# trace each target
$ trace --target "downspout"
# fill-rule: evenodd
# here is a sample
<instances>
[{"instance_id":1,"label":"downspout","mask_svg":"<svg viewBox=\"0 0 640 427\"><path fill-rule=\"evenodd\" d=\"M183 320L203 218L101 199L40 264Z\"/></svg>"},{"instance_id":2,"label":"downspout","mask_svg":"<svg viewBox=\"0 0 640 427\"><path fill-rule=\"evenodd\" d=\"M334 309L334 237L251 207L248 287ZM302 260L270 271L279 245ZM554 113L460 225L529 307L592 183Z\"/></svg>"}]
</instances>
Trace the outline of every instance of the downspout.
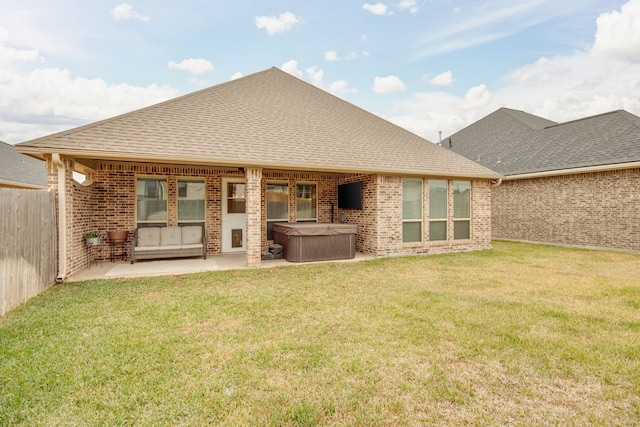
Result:
<instances>
[{"instance_id":1,"label":"downspout","mask_svg":"<svg viewBox=\"0 0 640 427\"><path fill-rule=\"evenodd\" d=\"M52 161L55 166L56 164L58 175L57 181L58 199L58 275L55 282L62 282L66 277L67 272L66 265L66 236L67 232L66 209L66 168L58 153L52 153Z\"/></svg>"}]
</instances>

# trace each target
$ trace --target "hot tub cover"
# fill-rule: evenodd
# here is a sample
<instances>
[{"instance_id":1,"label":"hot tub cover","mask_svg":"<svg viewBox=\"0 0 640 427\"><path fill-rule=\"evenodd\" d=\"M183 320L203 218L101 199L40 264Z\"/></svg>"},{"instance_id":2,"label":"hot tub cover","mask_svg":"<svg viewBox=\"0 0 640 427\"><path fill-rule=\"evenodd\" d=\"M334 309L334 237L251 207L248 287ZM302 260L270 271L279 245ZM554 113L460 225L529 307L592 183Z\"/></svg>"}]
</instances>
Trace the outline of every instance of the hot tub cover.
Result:
<instances>
[{"instance_id":1,"label":"hot tub cover","mask_svg":"<svg viewBox=\"0 0 640 427\"><path fill-rule=\"evenodd\" d=\"M333 223L324 223L302 222L300 223L274 223L273 228L274 232L278 232L286 235L295 236L317 236L328 235L351 234L357 234L357 225L353 224Z\"/></svg>"}]
</instances>

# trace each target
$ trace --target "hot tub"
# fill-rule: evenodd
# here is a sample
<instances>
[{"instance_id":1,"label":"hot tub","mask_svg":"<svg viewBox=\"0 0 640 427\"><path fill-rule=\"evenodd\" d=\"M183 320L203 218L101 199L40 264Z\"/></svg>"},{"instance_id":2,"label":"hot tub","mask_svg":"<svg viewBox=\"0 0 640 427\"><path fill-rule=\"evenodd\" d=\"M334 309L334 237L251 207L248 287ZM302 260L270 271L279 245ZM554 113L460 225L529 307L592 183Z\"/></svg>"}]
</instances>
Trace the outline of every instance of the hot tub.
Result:
<instances>
[{"instance_id":1,"label":"hot tub","mask_svg":"<svg viewBox=\"0 0 640 427\"><path fill-rule=\"evenodd\" d=\"M300 223L277 223L273 225L274 237L274 243L282 245L284 249L284 258L291 262L303 262L327 260L350 259L355 257L355 236L357 232L357 225L337 223L319 223L304 222Z\"/></svg>"}]
</instances>

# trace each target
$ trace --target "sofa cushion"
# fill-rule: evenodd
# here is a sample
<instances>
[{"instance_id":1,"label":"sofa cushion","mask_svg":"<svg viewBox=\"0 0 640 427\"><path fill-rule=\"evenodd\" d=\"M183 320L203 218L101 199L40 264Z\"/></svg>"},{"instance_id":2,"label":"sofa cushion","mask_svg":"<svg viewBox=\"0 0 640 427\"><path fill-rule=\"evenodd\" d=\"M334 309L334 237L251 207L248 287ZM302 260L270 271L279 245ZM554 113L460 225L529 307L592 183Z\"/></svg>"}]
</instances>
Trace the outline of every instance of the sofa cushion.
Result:
<instances>
[{"instance_id":1,"label":"sofa cushion","mask_svg":"<svg viewBox=\"0 0 640 427\"><path fill-rule=\"evenodd\" d=\"M182 226L182 245L201 244L202 242L202 226Z\"/></svg>"},{"instance_id":2,"label":"sofa cushion","mask_svg":"<svg viewBox=\"0 0 640 427\"><path fill-rule=\"evenodd\" d=\"M136 245L139 247L152 246L160 246L160 227L144 227L138 229L138 236Z\"/></svg>"},{"instance_id":3,"label":"sofa cushion","mask_svg":"<svg viewBox=\"0 0 640 427\"><path fill-rule=\"evenodd\" d=\"M162 248L159 246L151 246L139 247L140 246L134 248L134 249L136 253L146 253L157 252Z\"/></svg>"},{"instance_id":4,"label":"sofa cushion","mask_svg":"<svg viewBox=\"0 0 640 427\"><path fill-rule=\"evenodd\" d=\"M160 246L181 245L182 241L182 236L181 232L180 227L176 226L169 226L160 228Z\"/></svg>"},{"instance_id":5,"label":"sofa cushion","mask_svg":"<svg viewBox=\"0 0 640 427\"><path fill-rule=\"evenodd\" d=\"M196 244L184 245L181 246L181 249L202 249L203 245L201 242L200 244Z\"/></svg>"},{"instance_id":6,"label":"sofa cushion","mask_svg":"<svg viewBox=\"0 0 640 427\"><path fill-rule=\"evenodd\" d=\"M184 248L180 245L164 245L159 247L159 252L174 252L182 250Z\"/></svg>"}]
</instances>

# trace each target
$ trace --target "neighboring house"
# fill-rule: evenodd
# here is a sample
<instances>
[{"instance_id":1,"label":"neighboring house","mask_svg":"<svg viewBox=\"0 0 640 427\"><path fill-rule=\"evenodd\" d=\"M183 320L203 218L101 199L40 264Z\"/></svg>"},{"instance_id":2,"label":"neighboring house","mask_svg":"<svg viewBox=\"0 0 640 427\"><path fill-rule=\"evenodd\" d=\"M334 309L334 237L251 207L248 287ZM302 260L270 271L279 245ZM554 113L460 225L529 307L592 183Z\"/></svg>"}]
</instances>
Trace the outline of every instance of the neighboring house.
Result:
<instances>
[{"instance_id":1,"label":"neighboring house","mask_svg":"<svg viewBox=\"0 0 640 427\"><path fill-rule=\"evenodd\" d=\"M0 188L47 189L47 172L44 162L19 153L14 146L0 141Z\"/></svg>"},{"instance_id":2,"label":"neighboring house","mask_svg":"<svg viewBox=\"0 0 640 427\"><path fill-rule=\"evenodd\" d=\"M358 226L356 251L377 256L432 253L490 248L490 187L501 175L434 144L274 67L270 69L123 115L17 145L19 151L45 160L62 208L60 250L65 260L62 275L71 274L90 262L82 236L87 231L131 230L149 224L177 225L197 222L206 224L208 254L244 251L249 266L258 266L272 238L272 223L309 221L336 222L342 219ZM362 209L342 209L337 204L338 184L362 182ZM71 180L74 169L86 175L87 181L82 185Z\"/></svg>"},{"instance_id":3,"label":"neighboring house","mask_svg":"<svg viewBox=\"0 0 640 427\"><path fill-rule=\"evenodd\" d=\"M517 110L502 108L443 140L442 145L505 176L503 183L492 190L492 236L498 238L640 251L640 117L621 110L564 123L557 123Z\"/></svg>"}]
</instances>

